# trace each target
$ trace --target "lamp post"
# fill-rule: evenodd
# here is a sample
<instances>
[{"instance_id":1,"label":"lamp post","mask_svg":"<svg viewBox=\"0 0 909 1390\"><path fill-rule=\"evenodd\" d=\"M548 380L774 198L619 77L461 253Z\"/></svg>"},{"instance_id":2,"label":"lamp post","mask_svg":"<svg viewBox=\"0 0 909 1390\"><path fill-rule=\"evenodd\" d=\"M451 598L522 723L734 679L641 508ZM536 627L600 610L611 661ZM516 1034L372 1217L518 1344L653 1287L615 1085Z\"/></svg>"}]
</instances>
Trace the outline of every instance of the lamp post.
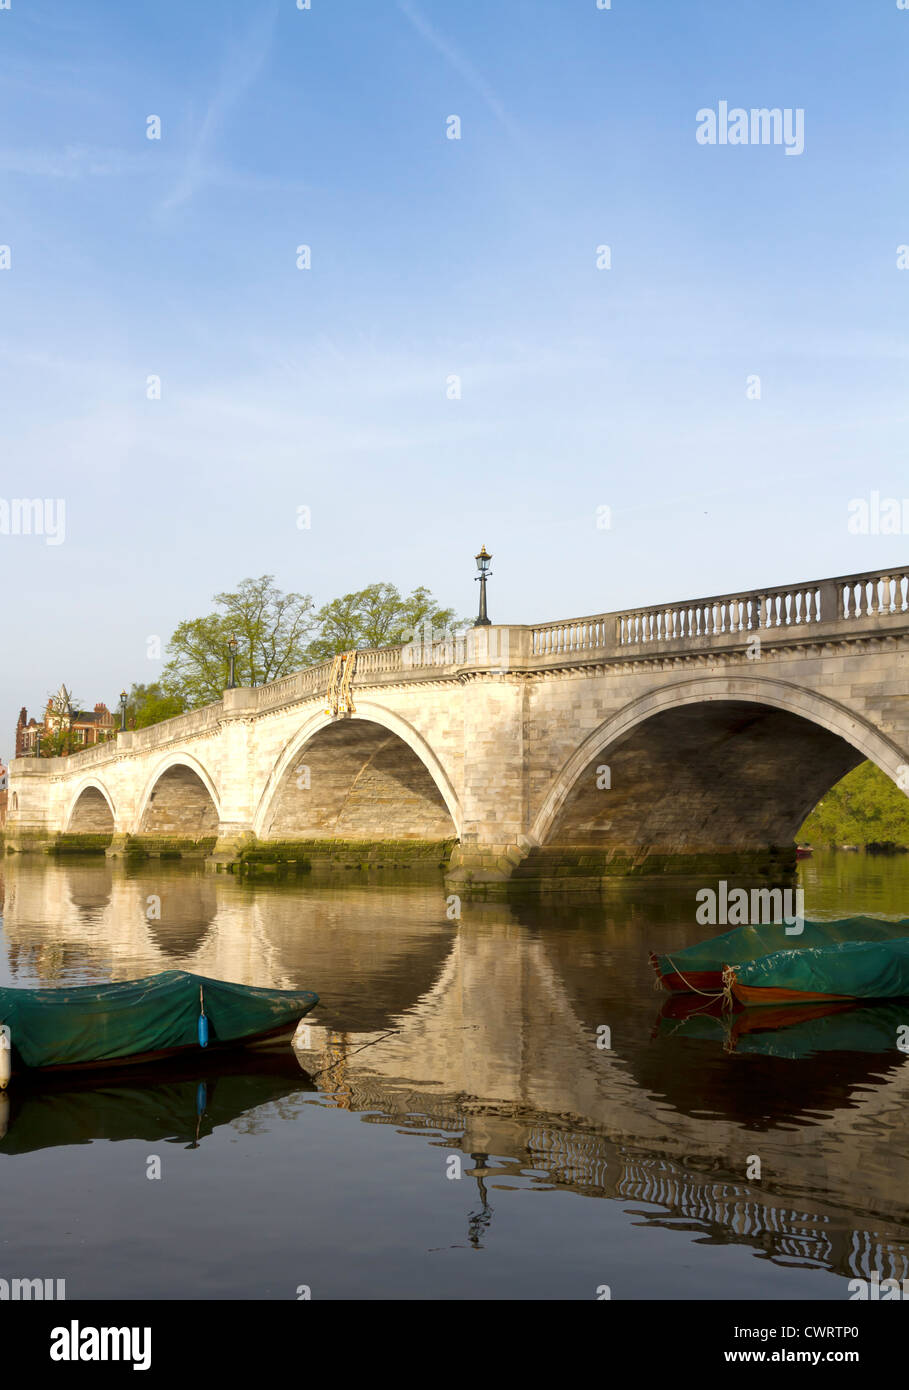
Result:
<instances>
[{"instance_id":1,"label":"lamp post","mask_svg":"<svg viewBox=\"0 0 909 1390\"><path fill-rule=\"evenodd\" d=\"M41 753L41 734L40 729L36 729L35 744L35 756L40 759Z\"/></svg>"},{"instance_id":2,"label":"lamp post","mask_svg":"<svg viewBox=\"0 0 909 1390\"><path fill-rule=\"evenodd\" d=\"M227 648L229 657L229 670L228 689L232 689L236 688L235 672L235 661L238 648L238 643L235 637L231 637L227 644Z\"/></svg>"},{"instance_id":3,"label":"lamp post","mask_svg":"<svg viewBox=\"0 0 909 1390\"><path fill-rule=\"evenodd\" d=\"M486 552L485 543L475 558L479 574L475 577L480 583L479 613L474 626L484 626L491 625L487 612L486 587L486 581L491 573L489 567L491 563L492 556Z\"/></svg>"},{"instance_id":4,"label":"lamp post","mask_svg":"<svg viewBox=\"0 0 909 1390\"><path fill-rule=\"evenodd\" d=\"M127 700L128 698L125 690L121 691L119 703L121 715L121 731L126 731Z\"/></svg>"}]
</instances>

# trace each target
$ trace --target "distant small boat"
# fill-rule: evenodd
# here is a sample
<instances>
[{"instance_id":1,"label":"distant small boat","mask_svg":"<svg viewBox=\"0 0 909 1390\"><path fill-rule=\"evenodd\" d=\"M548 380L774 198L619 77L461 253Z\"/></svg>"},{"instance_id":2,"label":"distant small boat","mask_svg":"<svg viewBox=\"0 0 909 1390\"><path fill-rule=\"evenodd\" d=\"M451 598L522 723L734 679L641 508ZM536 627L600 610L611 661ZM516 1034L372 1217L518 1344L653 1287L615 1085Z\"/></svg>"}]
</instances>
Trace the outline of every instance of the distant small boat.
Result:
<instances>
[{"instance_id":1,"label":"distant small boat","mask_svg":"<svg viewBox=\"0 0 909 1390\"><path fill-rule=\"evenodd\" d=\"M318 995L308 991L273 990L220 981L181 971L172 971L123 983L48 989L0 988L0 1091L17 1071L91 1069L167 1059L209 1047L220 1049L247 1046L292 1035L295 1025L318 1003Z\"/></svg>"},{"instance_id":2,"label":"distant small boat","mask_svg":"<svg viewBox=\"0 0 909 1390\"><path fill-rule=\"evenodd\" d=\"M825 947L796 950L781 950L759 959L728 967L724 973L724 984L728 995L744 1006L756 1006L849 1000L883 1000L909 997L909 936L887 942L851 941Z\"/></svg>"},{"instance_id":3,"label":"distant small boat","mask_svg":"<svg viewBox=\"0 0 909 1390\"><path fill-rule=\"evenodd\" d=\"M796 935L787 933L784 923L740 927L698 943L659 956L651 951L649 959L660 985L672 993L719 994L723 991L723 967L756 960L781 950L800 951L806 948L821 948L848 941L884 942L909 936L909 918L896 922L863 916L831 921L804 921L802 931Z\"/></svg>"},{"instance_id":4,"label":"distant small boat","mask_svg":"<svg viewBox=\"0 0 909 1390\"><path fill-rule=\"evenodd\" d=\"M801 845L796 847L796 855L797 859L809 857L813 856L813 847L808 845Z\"/></svg>"}]
</instances>

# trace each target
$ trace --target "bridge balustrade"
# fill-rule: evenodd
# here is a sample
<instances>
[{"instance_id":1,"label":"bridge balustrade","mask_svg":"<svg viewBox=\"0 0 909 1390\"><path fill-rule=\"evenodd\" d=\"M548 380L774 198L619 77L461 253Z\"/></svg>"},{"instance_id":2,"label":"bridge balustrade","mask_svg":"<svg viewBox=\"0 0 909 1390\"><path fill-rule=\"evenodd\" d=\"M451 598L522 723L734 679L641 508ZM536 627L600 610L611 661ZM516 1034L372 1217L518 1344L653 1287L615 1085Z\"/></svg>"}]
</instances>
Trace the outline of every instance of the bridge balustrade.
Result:
<instances>
[{"instance_id":1,"label":"bridge balustrade","mask_svg":"<svg viewBox=\"0 0 909 1390\"><path fill-rule=\"evenodd\" d=\"M825 639L838 626L876 631L887 619L909 613L909 570L909 566L818 581L599 614L533 626L495 626L448 634L441 640L431 636L400 646L358 651L354 685L362 685L395 674L472 666L501 671L551 664L553 658L634 655L634 649L677 651L717 647L716 638L749 641L749 634L822 629ZM40 772L54 773L65 760L69 771L182 739L215 727L225 715L225 702L218 702L75 753L68 759L47 759ZM326 693L329 660L242 693L243 711L260 712Z\"/></svg>"},{"instance_id":2,"label":"bridge balustrade","mask_svg":"<svg viewBox=\"0 0 909 1390\"><path fill-rule=\"evenodd\" d=\"M537 656L606 652L632 646L672 643L677 648L718 636L761 632L765 630L871 619L909 611L909 566L884 572L874 571L840 578L716 596L668 605L656 605L536 626L531 629L531 654Z\"/></svg>"}]
</instances>

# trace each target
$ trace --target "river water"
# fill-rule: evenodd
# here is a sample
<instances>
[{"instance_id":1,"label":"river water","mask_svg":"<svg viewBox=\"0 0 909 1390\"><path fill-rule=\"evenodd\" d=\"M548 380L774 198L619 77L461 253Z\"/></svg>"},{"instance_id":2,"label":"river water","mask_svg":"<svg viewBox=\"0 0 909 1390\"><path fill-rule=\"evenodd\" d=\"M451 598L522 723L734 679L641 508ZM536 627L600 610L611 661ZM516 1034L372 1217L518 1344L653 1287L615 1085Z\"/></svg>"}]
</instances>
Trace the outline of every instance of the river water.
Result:
<instances>
[{"instance_id":1,"label":"river water","mask_svg":"<svg viewBox=\"0 0 909 1390\"><path fill-rule=\"evenodd\" d=\"M321 997L302 1050L222 1062L204 1053L192 1067L45 1087L11 1083L0 1130L0 1278L64 1278L67 1298L598 1298L607 1286L613 1298L848 1298L847 1281L858 1276L909 1277L909 1067L897 1041L909 1004L885 1005L811 1026L741 1034L708 1017L668 1017L665 993L655 991L647 952L670 950L710 934L695 922L695 885L625 883L597 901L462 905L459 919L439 877L400 879L381 873L254 882L162 860L127 869L104 861L10 856L4 860L0 984L30 986L123 980L176 967L255 985L316 990ZM909 916L909 859L830 853L801 864L807 917Z\"/></svg>"}]
</instances>

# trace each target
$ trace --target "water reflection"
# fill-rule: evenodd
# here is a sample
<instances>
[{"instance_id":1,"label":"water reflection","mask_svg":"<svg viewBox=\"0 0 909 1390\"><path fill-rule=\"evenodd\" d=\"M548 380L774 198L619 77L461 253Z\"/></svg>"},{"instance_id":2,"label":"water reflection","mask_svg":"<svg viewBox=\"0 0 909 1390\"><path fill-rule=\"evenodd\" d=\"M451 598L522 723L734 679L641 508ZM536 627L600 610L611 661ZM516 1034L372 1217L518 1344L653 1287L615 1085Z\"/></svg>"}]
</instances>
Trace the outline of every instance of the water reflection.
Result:
<instances>
[{"instance_id":1,"label":"water reflection","mask_svg":"<svg viewBox=\"0 0 909 1390\"><path fill-rule=\"evenodd\" d=\"M16 1084L4 1098L7 1106L0 1113L0 1155L25 1155L44 1149L86 1144L100 1139L113 1142L138 1139L151 1143L170 1143L196 1149L220 1127L232 1126L255 1132L255 1111L268 1104L287 1116L297 1110L314 1087L290 1055L263 1059L235 1057L219 1062L207 1057L204 1064L178 1064L163 1070L136 1069L97 1079L91 1075L47 1077L40 1083Z\"/></svg>"},{"instance_id":2,"label":"water reflection","mask_svg":"<svg viewBox=\"0 0 909 1390\"><path fill-rule=\"evenodd\" d=\"M909 1277L909 1076L897 1037L909 1018L909 1004L837 1009L731 1024L712 1011L655 993L646 954L699 940L692 885L626 885L589 904L464 904L460 922L448 921L442 879L397 881L389 876L249 883L176 865L150 864L126 872L103 863L7 859L1 980L26 985L127 978L174 967L257 985L314 989L322 996L303 1049L278 1061L220 1073L138 1077L112 1084L12 1090L0 1156L126 1137L193 1146L224 1125L247 1136L294 1126L313 1103L460 1157L475 1194L463 1231L466 1248L486 1250L505 1201L529 1202L526 1258L531 1259L553 1190L610 1200L634 1217L634 1229L749 1249L769 1265L765 1296L777 1295L775 1268L822 1269L843 1276ZM834 917L863 912L906 916L909 863L817 857L803 865L807 915ZM337 1159L333 1154L309 1179L331 1191ZM761 1180L746 1177L754 1155L761 1159ZM367 1144L361 1180L371 1182Z\"/></svg>"}]
</instances>

